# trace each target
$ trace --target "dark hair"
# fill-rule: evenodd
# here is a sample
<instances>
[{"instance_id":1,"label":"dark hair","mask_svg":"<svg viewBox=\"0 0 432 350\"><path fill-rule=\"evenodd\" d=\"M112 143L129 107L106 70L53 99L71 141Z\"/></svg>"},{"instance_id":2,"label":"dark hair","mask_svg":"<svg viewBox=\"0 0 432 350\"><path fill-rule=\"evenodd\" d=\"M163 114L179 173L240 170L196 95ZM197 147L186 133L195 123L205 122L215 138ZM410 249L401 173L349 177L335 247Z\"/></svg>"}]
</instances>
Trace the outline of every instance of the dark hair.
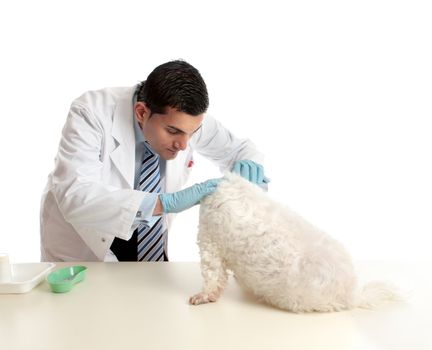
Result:
<instances>
[{"instance_id":1,"label":"dark hair","mask_svg":"<svg viewBox=\"0 0 432 350\"><path fill-rule=\"evenodd\" d=\"M171 107L193 116L197 116L206 112L209 104L208 94L206 85L198 70L188 63L182 60L175 60L163 64L155 68L149 75L146 81L141 82L137 89L137 101L145 102L152 113L165 113L166 107Z\"/></svg>"}]
</instances>

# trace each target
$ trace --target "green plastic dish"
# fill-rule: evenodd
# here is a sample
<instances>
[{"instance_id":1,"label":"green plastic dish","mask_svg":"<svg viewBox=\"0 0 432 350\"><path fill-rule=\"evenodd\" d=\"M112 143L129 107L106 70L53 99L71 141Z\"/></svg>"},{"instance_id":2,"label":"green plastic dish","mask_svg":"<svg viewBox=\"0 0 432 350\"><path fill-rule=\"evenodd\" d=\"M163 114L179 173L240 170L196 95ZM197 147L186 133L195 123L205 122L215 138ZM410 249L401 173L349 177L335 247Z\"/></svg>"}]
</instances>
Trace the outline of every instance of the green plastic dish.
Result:
<instances>
[{"instance_id":1,"label":"green plastic dish","mask_svg":"<svg viewBox=\"0 0 432 350\"><path fill-rule=\"evenodd\" d=\"M50 286L52 291L56 293L60 293L69 292L73 287L77 283L81 282L85 278L87 267L83 266L76 265L59 269L50 273L47 277L47 281Z\"/></svg>"}]
</instances>

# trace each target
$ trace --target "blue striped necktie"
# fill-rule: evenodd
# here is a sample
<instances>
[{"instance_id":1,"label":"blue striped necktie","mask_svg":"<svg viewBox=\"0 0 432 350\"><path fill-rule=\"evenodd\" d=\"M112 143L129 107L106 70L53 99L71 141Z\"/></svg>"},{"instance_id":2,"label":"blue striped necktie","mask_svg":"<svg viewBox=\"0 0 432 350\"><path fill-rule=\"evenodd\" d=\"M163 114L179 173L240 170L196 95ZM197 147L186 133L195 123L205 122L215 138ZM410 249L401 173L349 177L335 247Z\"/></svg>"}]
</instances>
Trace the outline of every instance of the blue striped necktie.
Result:
<instances>
[{"instance_id":1,"label":"blue striped necktie","mask_svg":"<svg viewBox=\"0 0 432 350\"><path fill-rule=\"evenodd\" d=\"M147 224L143 223L138 226L137 231L137 255L137 261L164 261L164 248L163 225L162 215L157 220ZM141 167L141 171L139 179L139 190L146 192L152 192L161 193L161 185L159 161L159 156L151 151L146 146L146 149Z\"/></svg>"}]
</instances>

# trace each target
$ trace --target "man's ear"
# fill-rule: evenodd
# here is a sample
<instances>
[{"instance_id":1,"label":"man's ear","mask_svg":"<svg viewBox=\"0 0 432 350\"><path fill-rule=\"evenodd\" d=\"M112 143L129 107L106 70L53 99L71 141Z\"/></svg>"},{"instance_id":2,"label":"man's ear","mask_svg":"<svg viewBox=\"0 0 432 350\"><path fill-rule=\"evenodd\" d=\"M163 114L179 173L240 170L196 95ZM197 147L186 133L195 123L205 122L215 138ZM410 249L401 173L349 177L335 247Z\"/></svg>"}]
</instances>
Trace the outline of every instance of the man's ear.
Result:
<instances>
[{"instance_id":1,"label":"man's ear","mask_svg":"<svg viewBox=\"0 0 432 350\"><path fill-rule=\"evenodd\" d=\"M136 102L134 106L135 116L135 117L142 129L144 125L150 117L151 113L150 109L147 106L144 102Z\"/></svg>"}]
</instances>

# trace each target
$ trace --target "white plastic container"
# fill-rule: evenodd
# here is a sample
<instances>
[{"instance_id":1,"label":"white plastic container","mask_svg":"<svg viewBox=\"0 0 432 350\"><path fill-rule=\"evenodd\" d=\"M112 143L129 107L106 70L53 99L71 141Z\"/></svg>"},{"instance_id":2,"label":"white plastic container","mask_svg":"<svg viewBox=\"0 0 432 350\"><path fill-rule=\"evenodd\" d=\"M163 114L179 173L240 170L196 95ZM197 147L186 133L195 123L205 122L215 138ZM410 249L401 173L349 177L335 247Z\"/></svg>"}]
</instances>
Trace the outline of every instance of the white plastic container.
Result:
<instances>
[{"instance_id":1,"label":"white plastic container","mask_svg":"<svg viewBox=\"0 0 432 350\"><path fill-rule=\"evenodd\" d=\"M48 273L55 267L55 263L48 263L24 263L14 264L10 265L11 277L9 282L0 283L0 294L17 293L27 293L43 281Z\"/></svg>"},{"instance_id":2,"label":"white plastic container","mask_svg":"<svg viewBox=\"0 0 432 350\"><path fill-rule=\"evenodd\" d=\"M0 283L7 283L11 282L11 267L9 262L9 258L7 254L0 253Z\"/></svg>"}]
</instances>

